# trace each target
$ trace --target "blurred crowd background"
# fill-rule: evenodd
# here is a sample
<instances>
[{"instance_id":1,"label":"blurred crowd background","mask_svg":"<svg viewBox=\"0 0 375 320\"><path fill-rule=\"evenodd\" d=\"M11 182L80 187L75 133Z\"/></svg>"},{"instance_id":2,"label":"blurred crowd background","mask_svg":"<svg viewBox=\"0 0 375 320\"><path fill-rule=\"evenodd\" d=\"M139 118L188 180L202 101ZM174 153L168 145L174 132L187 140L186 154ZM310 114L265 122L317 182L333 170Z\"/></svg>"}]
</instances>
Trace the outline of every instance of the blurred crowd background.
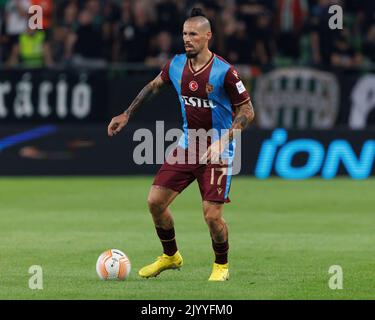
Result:
<instances>
[{"instance_id":1,"label":"blurred crowd background","mask_svg":"<svg viewBox=\"0 0 375 320\"><path fill-rule=\"evenodd\" d=\"M149 66L161 67L174 53L183 52L182 39L182 25L192 7L202 7L212 24L214 37L211 43L211 49L232 63L238 65L242 64L262 67L286 65L306 64L326 68L372 68L375 63L375 1L369 0L218 0L69 0L54 1L50 0L0 0L1 49L0 54L0 64L3 68L19 66L32 67L78 65L104 66L109 63L145 64ZM44 8L43 30L28 30L27 23L29 6L36 4ZM331 16L327 8L333 4L340 4L344 12L344 30L329 30L328 21Z\"/></svg>"}]
</instances>

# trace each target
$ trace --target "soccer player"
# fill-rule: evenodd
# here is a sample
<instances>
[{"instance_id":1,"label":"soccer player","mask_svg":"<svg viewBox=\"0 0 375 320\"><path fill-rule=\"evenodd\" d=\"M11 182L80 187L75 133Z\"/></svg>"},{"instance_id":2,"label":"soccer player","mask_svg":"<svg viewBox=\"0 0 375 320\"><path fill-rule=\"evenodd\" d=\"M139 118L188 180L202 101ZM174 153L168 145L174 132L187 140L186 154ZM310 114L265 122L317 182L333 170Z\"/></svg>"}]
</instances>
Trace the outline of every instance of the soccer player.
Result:
<instances>
[{"instance_id":1,"label":"soccer player","mask_svg":"<svg viewBox=\"0 0 375 320\"><path fill-rule=\"evenodd\" d=\"M234 153L234 143L233 134L236 129L242 130L254 119L254 112L250 98L236 70L226 61L209 50L208 43L212 36L210 23L200 9L193 9L190 16L183 25L183 39L186 53L176 55L165 65L160 74L143 88L126 111L112 119L108 127L108 135L111 137L119 133L127 123L129 119L144 101L156 94L161 87L172 84L180 98L184 133L176 149L188 150L190 142L189 137L189 130L194 129L217 130L226 129L227 133L216 135L216 139L208 139L209 146L203 156L198 156L206 162L190 163L164 163L156 175L148 196L148 205L155 225L156 231L163 248L163 254L153 263L139 270L139 275L144 278L153 277L168 269L178 269L183 265L183 259L177 248L173 219L169 206L179 193L196 179L199 185L203 203L203 213L210 232L215 259L209 281L224 281L229 279L228 256L228 229L223 216L223 204L229 201L228 195L231 181L231 163Z\"/></svg>"}]
</instances>

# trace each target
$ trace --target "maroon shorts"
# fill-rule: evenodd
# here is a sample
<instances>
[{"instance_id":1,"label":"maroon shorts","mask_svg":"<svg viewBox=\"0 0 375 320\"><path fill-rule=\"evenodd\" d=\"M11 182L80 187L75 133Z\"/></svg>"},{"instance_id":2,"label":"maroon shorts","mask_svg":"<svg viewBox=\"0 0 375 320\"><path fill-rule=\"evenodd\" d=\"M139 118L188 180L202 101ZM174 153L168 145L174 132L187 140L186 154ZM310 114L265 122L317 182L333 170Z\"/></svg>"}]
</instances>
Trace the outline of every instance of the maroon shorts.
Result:
<instances>
[{"instance_id":1,"label":"maroon shorts","mask_svg":"<svg viewBox=\"0 0 375 320\"><path fill-rule=\"evenodd\" d=\"M196 179L198 183L202 199L207 201L224 202L230 202L228 195L230 190L231 178L230 171L227 165L222 166L218 164L213 165L209 164L208 165L196 164L170 164L165 162L159 170L154 180L153 185L162 186L171 189L180 193Z\"/></svg>"}]
</instances>

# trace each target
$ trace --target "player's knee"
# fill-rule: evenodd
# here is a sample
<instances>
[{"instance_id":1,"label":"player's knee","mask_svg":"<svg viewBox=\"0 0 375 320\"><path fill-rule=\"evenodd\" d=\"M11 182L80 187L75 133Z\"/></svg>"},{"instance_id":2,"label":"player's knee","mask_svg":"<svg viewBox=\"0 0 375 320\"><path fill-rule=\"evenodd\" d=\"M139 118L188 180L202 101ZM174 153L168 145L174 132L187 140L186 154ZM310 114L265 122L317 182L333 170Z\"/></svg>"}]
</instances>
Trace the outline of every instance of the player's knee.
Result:
<instances>
[{"instance_id":1,"label":"player's knee","mask_svg":"<svg viewBox=\"0 0 375 320\"><path fill-rule=\"evenodd\" d=\"M211 227L217 226L216 225L221 223L221 217L215 212L206 212L204 217L207 224Z\"/></svg>"},{"instance_id":2,"label":"player's knee","mask_svg":"<svg viewBox=\"0 0 375 320\"><path fill-rule=\"evenodd\" d=\"M165 204L161 201L152 197L149 197L147 201L150 213L156 216L162 214L165 209Z\"/></svg>"}]
</instances>

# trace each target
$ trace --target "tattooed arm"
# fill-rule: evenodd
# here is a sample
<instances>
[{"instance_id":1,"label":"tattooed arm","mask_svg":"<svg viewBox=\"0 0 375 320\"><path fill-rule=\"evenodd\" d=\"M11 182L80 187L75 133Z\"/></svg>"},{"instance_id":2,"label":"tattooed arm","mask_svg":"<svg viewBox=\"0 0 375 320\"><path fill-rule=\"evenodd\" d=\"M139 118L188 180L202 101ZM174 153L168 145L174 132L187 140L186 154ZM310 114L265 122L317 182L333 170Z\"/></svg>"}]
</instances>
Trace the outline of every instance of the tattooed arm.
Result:
<instances>
[{"instance_id":1,"label":"tattooed arm","mask_svg":"<svg viewBox=\"0 0 375 320\"><path fill-rule=\"evenodd\" d=\"M159 74L156 78L147 84L139 93L128 108L121 114L113 118L112 119L108 127L108 134L111 138L114 134L115 135L121 131L123 127L125 127L129 120L129 119L133 114L143 103L151 98L159 92L160 88L162 88L165 83Z\"/></svg>"},{"instance_id":2,"label":"tattooed arm","mask_svg":"<svg viewBox=\"0 0 375 320\"><path fill-rule=\"evenodd\" d=\"M247 125L253 121L255 115L253 107L250 99L249 101L237 107L235 116L233 122L232 126L229 130L227 134L222 136L220 140L218 140L211 144L207 151L200 160L203 162L220 163L220 156L225 147L229 142L233 140L234 134L237 130L242 131Z\"/></svg>"},{"instance_id":3,"label":"tattooed arm","mask_svg":"<svg viewBox=\"0 0 375 320\"><path fill-rule=\"evenodd\" d=\"M251 101L249 101L237 107L235 116L232 127L229 131L229 141L233 140L233 134L235 130L243 130L249 124L253 121L255 115L253 107Z\"/></svg>"}]
</instances>

